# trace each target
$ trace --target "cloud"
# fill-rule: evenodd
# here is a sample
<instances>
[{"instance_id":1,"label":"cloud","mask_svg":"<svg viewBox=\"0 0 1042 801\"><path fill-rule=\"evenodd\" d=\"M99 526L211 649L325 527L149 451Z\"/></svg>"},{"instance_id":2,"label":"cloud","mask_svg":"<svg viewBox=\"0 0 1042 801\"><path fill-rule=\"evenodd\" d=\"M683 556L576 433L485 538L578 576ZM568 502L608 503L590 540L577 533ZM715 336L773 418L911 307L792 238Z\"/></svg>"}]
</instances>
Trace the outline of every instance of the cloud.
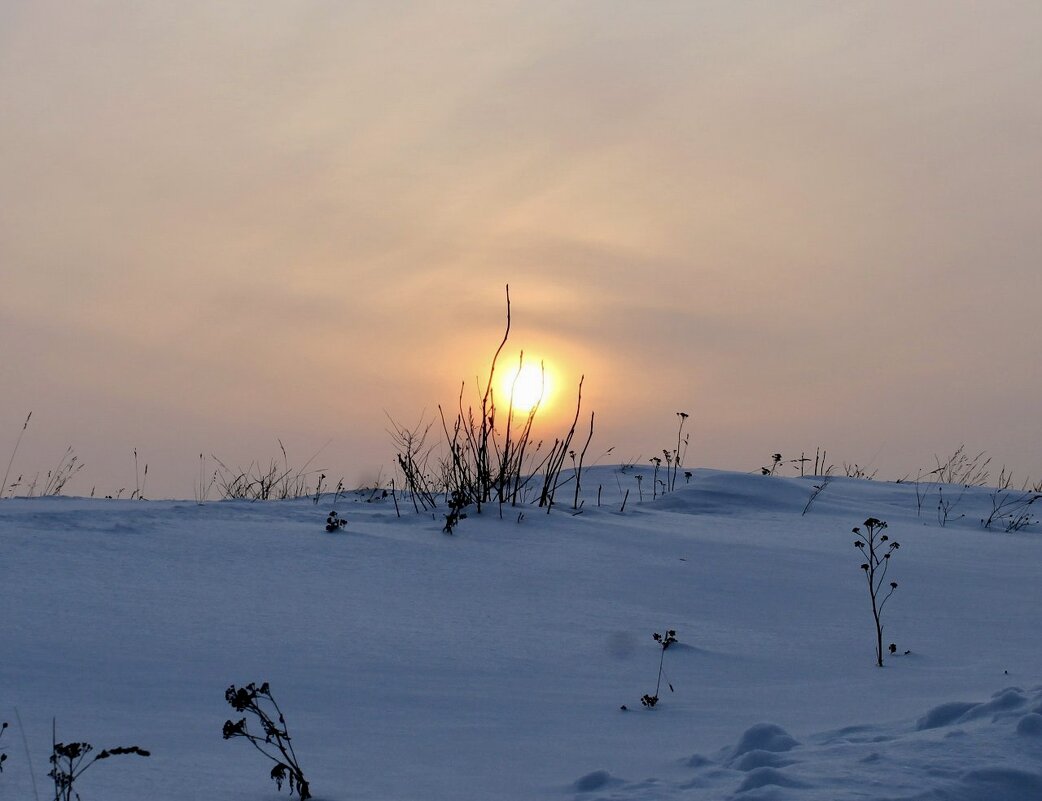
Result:
<instances>
[{"instance_id":1,"label":"cloud","mask_svg":"<svg viewBox=\"0 0 1042 801\"><path fill-rule=\"evenodd\" d=\"M199 427L230 419L248 403L259 431L314 407L300 431L337 428L369 447L384 405L429 407L483 367L502 330L503 284L513 287L516 346L557 356L569 374L587 374L589 397L636 442L648 404L699 406L705 417L720 420L718 457L731 458L724 440L742 438L762 450L771 427L810 431L823 424L817 404L833 404L835 437L870 423L877 439L906 414L908 448L926 426L1017 440L969 415L932 418L957 386L963 408L986 420L1023 398L1007 428L1033 435L1020 418L1042 395L1032 370L1042 203L1040 65L1032 37L1042 19L1032 6L871 5L630 3L354 4L324 3L104 3L72 8L46 2L3 6L0 91L6 111L0 142L3 370L18 389L0 400L0 413L15 420L62 375L67 391L90 394L77 419L105 419L107 406L137 402Z\"/></svg>"}]
</instances>

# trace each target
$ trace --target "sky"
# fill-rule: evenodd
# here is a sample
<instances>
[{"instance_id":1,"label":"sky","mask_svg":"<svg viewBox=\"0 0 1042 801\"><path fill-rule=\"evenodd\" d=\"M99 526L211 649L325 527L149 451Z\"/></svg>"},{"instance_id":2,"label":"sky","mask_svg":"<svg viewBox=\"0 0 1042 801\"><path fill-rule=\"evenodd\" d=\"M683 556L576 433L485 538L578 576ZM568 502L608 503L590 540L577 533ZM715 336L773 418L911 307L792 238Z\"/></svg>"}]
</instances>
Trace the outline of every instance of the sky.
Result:
<instances>
[{"instance_id":1,"label":"sky","mask_svg":"<svg viewBox=\"0 0 1042 801\"><path fill-rule=\"evenodd\" d=\"M48 470L70 445L86 466L67 491L106 494L135 484L133 450L150 466L148 495L191 497L201 453L233 465L289 454L355 484L389 477L394 458L388 419L414 425L471 393L503 334L506 284L511 285L512 329L505 357L544 360L558 390L541 411L542 433L552 439L574 412L575 388L583 375L583 410L597 413L592 455L607 462L645 460L676 442L676 411L689 412L687 465L746 470L823 446L836 465L855 463L893 479L930 467L964 443L1024 477L1042 478L1042 371L1039 367L1042 230L1042 9L1038 2L268 2L3 2L0 11L0 466L5 466L27 413L33 413L12 471Z\"/></svg>"}]
</instances>

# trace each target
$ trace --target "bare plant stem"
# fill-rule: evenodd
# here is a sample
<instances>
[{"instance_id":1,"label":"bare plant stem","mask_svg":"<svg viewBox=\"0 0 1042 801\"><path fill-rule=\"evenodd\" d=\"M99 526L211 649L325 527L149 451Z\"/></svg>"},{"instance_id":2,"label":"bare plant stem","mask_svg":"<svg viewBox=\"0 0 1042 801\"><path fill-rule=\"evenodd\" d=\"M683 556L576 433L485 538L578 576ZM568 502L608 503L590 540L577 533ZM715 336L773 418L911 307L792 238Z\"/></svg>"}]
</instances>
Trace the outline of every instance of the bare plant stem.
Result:
<instances>
[{"instance_id":1,"label":"bare plant stem","mask_svg":"<svg viewBox=\"0 0 1042 801\"><path fill-rule=\"evenodd\" d=\"M581 476L584 458L593 435L594 429L594 413L591 411L589 434L587 439L579 455L578 464L575 473L575 491L573 508L579 509L579 499L581 484ZM598 498L598 506L599 504L599 496Z\"/></svg>"},{"instance_id":2,"label":"bare plant stem","mask_svg":"<svg viewBox=\"0 0 1042 801\"><path fill-rule=\"evenodd\" d=\"M864 535L858 526L852 530L858 537L855 544L866 560L860 567L865 573L870 598L876 634L875 641L876 661L877 667L883 667L883 626L881 621L883 608L898 586L896 582L889 582L889 592L880 598L892 554L900 547L896 541L889 541L888 535L880 533L888 527L885 522L874 518L869 518L864 522L865 531Z\"/></svg>"},{"instance_id":3,"label":"bare plant stem","mask_svg":"<svg viewBox=\"0 0 1042 801\"><path fill-rule=\"evenodd\" d=\"M545 506L549 514L559 482L560 473L569 450L575 431L580 413L584 375L579 382L575 415L569 430L563 440L556 441L554 446L551 450L544 476L543 487L539 503L540 508Z\"/></svg>"},{"instance_id":4,"label":"bare plant stem","mask_svg":"<svg viewBox=\"0 0 1042 801\"><path fill-rule=\"evenodd\" d=\"M831 476L825 474L822 478L819 484L815 485L801 514L801 516L805 516L820 493L826 489L831 480Z\"/></svg>"},{"instance_id":5,"label":"bare plant stem","mask_svg":"<svg viewBox=\"0 0 1042 801\"><path fill-rule=\"evenodd\" d=\"M682 433L685 422L689 415L685 412L677 412L676 414L680 421L678 428L678 439L676 449L673 456L672 473L669 482L669 490L672 492L675 488L677 473L686 455L687 445L687 440L682 438Z\"/></svg>"},{"instance_id":6,"label":"bare plant stem","mask_svg":"<svg viewBox=\"0 0 1042 801\"><path fill-rule=\"evenodd\" d=\"M7 483L11 469L21 441L27 428L27 427L32 414L31 410L26 419L18 436L6 469L3 482L0 486L0 498L7 489Z\"/></svg>"},{"instance_id":7,"label":"bare plant stem","mask_svg":"<svg viewBox=\"0 0 1042 801\"><path fill-rule=\"evenodd\" d=\"M35 801L39 801L39 796L35 778L35 771L32 765L32 761L24 726L22 722L18 708L14 708L15 715L20 731L27 762L29 768L34 797Z\"/></svg>"},{"instance_id":8,"label":"bare plant stem","mask_svg":"<svg viewBox=\"0 0 1042 801\"><path fill-rule=\"evenodd\" d=\"M660 652L660 663L658 671L658 675L656 685L655 696L657 697L659 693L663 671L664 655L666 649L662 648Z\"/></svg>"}]
</instances>

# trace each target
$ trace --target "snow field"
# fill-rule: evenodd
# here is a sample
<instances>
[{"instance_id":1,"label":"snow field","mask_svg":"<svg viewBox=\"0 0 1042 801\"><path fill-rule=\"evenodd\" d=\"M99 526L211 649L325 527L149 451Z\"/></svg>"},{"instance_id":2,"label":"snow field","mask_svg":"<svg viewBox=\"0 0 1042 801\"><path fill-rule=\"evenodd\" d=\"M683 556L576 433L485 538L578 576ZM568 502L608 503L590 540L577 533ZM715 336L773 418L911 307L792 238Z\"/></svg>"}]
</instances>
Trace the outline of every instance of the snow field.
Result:
<instances>
[{"instance_id":1,"label":"snow field","mask_svg":"<svg viewBox=\"0 0 1042 801\"><path fill-rule=\"evenodd\" d=\"M42 798L47 796L51 717L57 716L59 739L149 748L152 758L114 760L91 769L78 787L83 799L275 799L263 759L245 743L220 739L221 724L237 715L222 699L227 685L267 680L285 713L300 761L317 799L739 799L1034 799L1042 785L1042 648L1037 632L1042 591L1039 526L1009 535L979 528L991 505L986 489L969 489L957 510L966 516L939 527L933 500L918 516L913 486L836 478L800 516L815 481L701 470L667 497L638 504L634 475L597 467L583 477L588 496L582 515L531 508L472 514L448 537L437 519L350 496L335 506L350 522L341 533L324 532L328 503L138 502L58 498L0 501L0 582L5 600L0 625L0 719L10 720L0 798L32 799L30 772L11 709L22 718ZM851 528L871 515L889 522L888 533L902 544L890 570L900 587L884 612L885 638L900 648L884 669L874 667L871 614ZM671 628L680 640L665 653L666 685L654 710L641 708L640 696L654 689L660 651L650 634ZM622 515L620 486L632 490Z\"/></svg>"}]
</instances>

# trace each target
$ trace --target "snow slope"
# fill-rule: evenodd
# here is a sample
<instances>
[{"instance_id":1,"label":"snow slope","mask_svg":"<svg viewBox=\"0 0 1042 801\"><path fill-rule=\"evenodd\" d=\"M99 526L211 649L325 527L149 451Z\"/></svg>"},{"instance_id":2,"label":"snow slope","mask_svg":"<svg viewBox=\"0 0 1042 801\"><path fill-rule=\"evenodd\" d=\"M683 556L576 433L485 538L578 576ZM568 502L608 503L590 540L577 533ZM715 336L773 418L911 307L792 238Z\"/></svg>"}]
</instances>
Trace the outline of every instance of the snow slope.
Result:
<instances>
[{"instance_id":1,"label":"snow slope","mask_svg":"<svg viewBox=\"0 0 1042 801\"><path fill-rule=\"evenodd\" d=\"M323 530L330 502L138 502L60 498L0 500L0 719L12 722L0 746L9 756L0 779L0 799L33 799L32 777L47 798L51 721L56 716L59 740L148 747L153 757L112 759L91 769L76 786L84 800L277 799L263 758L242 741L222 741L221 724L236 715L222 697L228 684L268 681L283 710L316 799L518 800L525 799L890 799L1020 801L1042 798L1042 643L1038 635L1042 541L1037 523L1014 534L980 528L992 505L990 490L945 488L959 503L944 527L938 523L936 487L919 509L914 485L835 478L801 516L816 480L706 471L652 502L648 470L641 504L634 472L602 467L584 474L584 511L519 509L471 514L450 537L441 533L442 515L396 514L390 500L351 495L335 505L350 523L338 534ZM887 608L885 640L900 649L883 670L874 666L872 620L851 528L871 515L889 522L888 533L902 545L891 566L899 588ZM662 701L650 711L639 700L654 690L661 650L650 634L675 628L679 642L665 653ZM13 710L24 723L32 772Z\"/></svg>"}]
</instances>

